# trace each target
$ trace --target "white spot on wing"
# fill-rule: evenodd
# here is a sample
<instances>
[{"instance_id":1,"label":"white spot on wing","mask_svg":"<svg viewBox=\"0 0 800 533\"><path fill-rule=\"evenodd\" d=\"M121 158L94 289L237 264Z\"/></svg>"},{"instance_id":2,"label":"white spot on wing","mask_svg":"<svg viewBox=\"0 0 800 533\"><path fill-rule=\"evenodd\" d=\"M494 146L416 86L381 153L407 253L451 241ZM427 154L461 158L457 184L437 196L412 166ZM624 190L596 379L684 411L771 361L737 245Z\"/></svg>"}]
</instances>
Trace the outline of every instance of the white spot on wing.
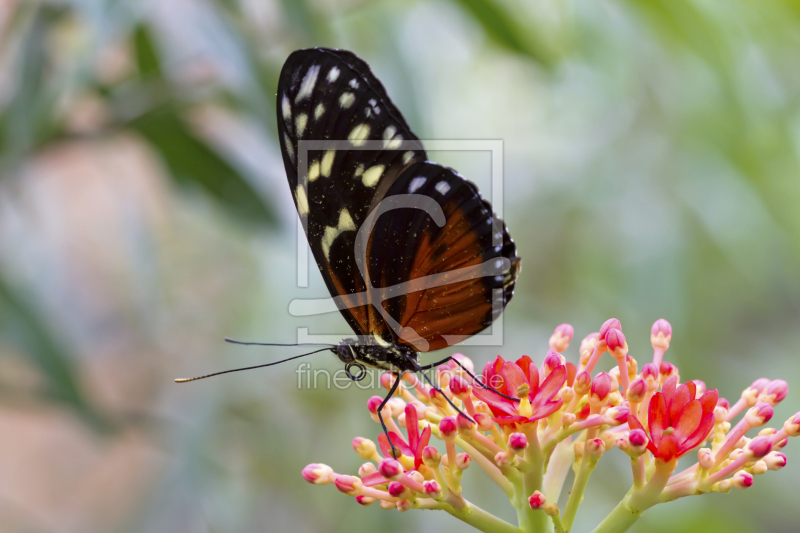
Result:
<instances>
[{"instance_id":1,"label":"white spot on wing","mask_svg":"<svg viewBox=\"0 0 800 533\"><path fill-rule=\"evenodd\" d=\"M373 187L377 185L383 173L384 169L384 165L375 165L364 171L362 178L362 182L365 186L369 187Z\"/></svg>"},{"instance_id":2,"label":"white spot on wing","mask_svg":"<svg viewBox=\"0 0 800 533\"><path fill-rule=\"evenodd\" d=\"M412 159L414 155L413 151L409 151L404 153L403 158L403 165L408 164L408 162Z\"/></svg>"},{"instance_id":3,"label":"white spot on wing","mask_svg":"<svg viewBox=\"0 0 800 533\"><path fill-rule=\"evenodd\" d=\"M359 164L356 169L355 174L354 172L355 177L359 177L363 174L364 170L364 166L363 164Z\"/></svg>"},{"instance_id":4,"label":"white spot on wing","mask_svg":"<svg viewBox=\"0 0 800 533\"><path fill-rule=\"evenodd\" d=\"M369 102L370 106L375 107L377 105L377 101L374 99L370 99Z\"/></svg>"},{"instance_id":5,"label":"white spot on wing","mask_svg":"<svg viewBox=\"0 0 800 533\"><path fill-rule=\"evenodd\" d=\"M317 121L325 112L325 106L321 103L319 103L316 107L314 112L314 116Z\"/></svg>"},{"instance_id":6,"label":"white spot on wing","mask_svg":"<svg viewBox=\"0 0 800 533\"><path fill-rule=\"evenodd\" d=\"M398 149L401 145L403 140L402 135L397 134L392 140L387 143L386 144L386 148L391 149Z\"/></svg>"},{"instance_id":7,"label":"white spot on wing","mask_svg":"<svg viewBox=\"0 0 800 533\"><path fill-rule=\"evenodd\" d=\"M358 89L359 85L358 81L355 78L350 80L349 84L352 88L357 89Z\"/></svg>"},{"instance_id":8,"label":"white spot on wing","mask_svg":"<svg viewBox=\"0 0 800 533\"><path fill-rule=\"evenodd\" d=\"M344 92L339 99L340 106L344 108L348 108L352 105L355 100L353 93L347 92Z\"/></svg>"},{"instance_id":9,"label":"white spot on wing","mask_svg":"<svg viewBox=\"0 0 800 533\"><path fill-rule=\"evenodd\" d=\"M288 97L285 94L282 99L282 113L285 121L289 121L291 118L291 105Z\"/></svg>"},{"instance_id":10,"label":"white spot on wing","mask_svg":"<svg viewBox=\"0 0 800 533\"><path fill-rule=\"evenodd\" d=\"M450 186L447 182L443 181L440 181L440 182L436 184L435 188L440 194L444 195L450 190Z\"/></svg>"},{"instance_id":11,"label":"white spot on wing","mask_svg":"<svg viewBox=\"0 0 800 533\"><path fill-rule=\"evenodd\" d=\"M291 140L285 132L284 134L284 147L291 161L294 162L294 150L292 145Z\"/></svg>"},{"instance_id":12,"label":"white spot on wing","mask_svg":"<svg viewBox=\"0 0 800 533\"><path fill-rule=\"evenodd\" d=\"M366 124L360 124L353 129L348 136L348 140L352 142L354 146L360 146L364 144L370 132L370 126Z\"/></svg>"},{"instance_id":13,"label":"white spot on wing","mask_svg":"<svg viewBox=\"0 0 800 533\"><path fill-rule=\"evenodd\" d=\"M426 178L421 176L412 179L409 186L409 193L413 193L421 187L426 182Z\"/></svg>"},{"instance_id":14,"label":"white spot on wing","mask_svg":"<svg viewBox=\"0 0 800 533\"><path fill-rule=\"evenodd\" d=\"M305 190L302 186L298 186L296 190L296 197L298 213L302 216L307 216L309 212L309 206L307 196Z\"/></svg>"},{"instance_id":15,"label":"white spot on wing","mask_svg":"<svg viewBox=\"0 0 800 533\"><path fill-rule=\"evenodd\" d=\"M334 161L335 151L331 150L327 150L323 156L321 163L321 174L325 177L329 177L331 173L333 161Z\"/></svg>"},{"instance_id":16,"label":"white spot on wing","mask_svg":"<svg viewBox=\"0 0 800 533\"><path fill-rule=\"evenodd\" d=\"M338 223L336 227L327 226L322 238L321 245L326 259L329 260L330 248L337 237L346 231L355 231L356 227L354 221L346 208L343 208L340 213Z\"/></svg>"},{"instance_id":17,"label":"white spot on wing","mask_svg":"<svg viewBox=\"0 0 800 533\"><path fill-rule=\"evenodd\" d=\"M397 130L394 126L388 126L384 131L382 137L384 141L384 145L385 147L388 143L394 136Z\"/></svg>"},{"instance_id":18,"label":"white spot on wing","mask_svg":"<svg viewBox=\"0 0 800 533\"><path fill-rule=\"evenodd\" d=\"M296 121L296 136L299 138L303 136L305 128L307 124L308 116L304 113L302 113L297 116Z\"/></svg>"},{"instance_id":19,"label":"white spot on wing","mask_svg":"<svg viewBox=\"0 0 800 533\"><path fill-rule=\"evenodd\" d=\"M308 173L308 180L312 182L318 178L320 174L320 163L317 161L313 161L310 166Z\"/></svg>"},{"instance_id":20,"label":"white spot on wing","mask_svg":"<svg viewBox=\"0 0 800 533\"><path fill-rule=\"evenodd\" d=\"M315 86L320 69L320 65L314 65L310 67L302 81L300 89L295 99L296 103L311 95Z\"/></svg>"},{"instance_id":21,"label":"white spot on wing","mask_svg":"<svg viewBox=\"0 0 800 533\"><path fill-rule=\"evenodd\" d=\"M335 67L332 67L327 76L327 80L330 82L334 82L338 77L340 72L338 68L334 66Z\"/></svg>"}]
</instances>

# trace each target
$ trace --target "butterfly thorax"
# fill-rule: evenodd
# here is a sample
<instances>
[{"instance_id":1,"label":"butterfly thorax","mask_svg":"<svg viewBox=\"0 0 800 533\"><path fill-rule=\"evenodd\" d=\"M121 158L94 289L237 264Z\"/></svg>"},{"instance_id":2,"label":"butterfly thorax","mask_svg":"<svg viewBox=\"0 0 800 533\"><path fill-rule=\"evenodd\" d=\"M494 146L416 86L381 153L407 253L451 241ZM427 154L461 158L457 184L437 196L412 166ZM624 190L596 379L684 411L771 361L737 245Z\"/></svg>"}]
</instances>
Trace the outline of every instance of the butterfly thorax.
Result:
<instances>
[{"instance_id":1,"label":"butterfly thorax","mask_svg":"<svg viewBox=\"0 0 800 533\"><path fill-rule=\"evenodd\" d=\"M418 352L407 346L395 344L361 343L357 340L352 338L348 338L341 341L335 349L335 353L341 361L348 365L359 363L363 365L389 372L402 374L408 372L414 372L418 370L419 366Z\"/></svg>"}]
</instances>

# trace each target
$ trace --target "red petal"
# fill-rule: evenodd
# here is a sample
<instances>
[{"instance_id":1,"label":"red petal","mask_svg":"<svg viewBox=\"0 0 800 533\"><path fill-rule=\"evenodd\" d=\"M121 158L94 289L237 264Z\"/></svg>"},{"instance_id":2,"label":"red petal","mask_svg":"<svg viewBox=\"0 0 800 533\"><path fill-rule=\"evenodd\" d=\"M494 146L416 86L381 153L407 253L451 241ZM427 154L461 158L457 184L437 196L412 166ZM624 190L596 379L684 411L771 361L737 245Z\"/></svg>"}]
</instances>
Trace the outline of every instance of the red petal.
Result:
<instances>
[{"instance_id":1,"label":"red petal","mask_svg":"<svg viewBox=\"0 0 800 533\"><path fill-rule=\"evenodd\" d=\"M662 393L656 392L652 398L649 405L648 416L649 433L656 447L660 444L663 432L668 426L666 406L665 400Z\"/></svg>"},{"instance_id":2,"label":"red petal","mask_svg":"<svg viewBox=\"0 0 800 533\"><path fill-rule=\"evenodd\" d=\"M575 365L570 362L566 362L567 374L567 386L572 387L577 373L577 369Z\"/></svg>"},{"instance_id":3,"label":"red petal","mask_svg":"<svg viewBox=\"0 0 800 533\"><path fill-rule=\"evenodd\" d=\"M533 422L548 416L561 408L563 404L563 400L559 398L557 401L549 402L537 408L533 415L529 419L528 417L528 422Z\"/></svg>"},{"instance_id":4,"label":"red petal","mask_svg":"<svg viewBox=\"0 0 800 533\"><path fill-rule=\"evenodd\" d=\"M669 461L680 455L680 449L677 440L674 435L666 435L660 442L656 451L655 456L660 458L665 461Z\"/></svg>"},{"instance_id":5,"label":"red petal","mask_svg":"<svg viewBox=\"0 0 800 533\"><path fill-rule=\"evenodd\" d=\"M713 412L716 406L719 399L719 394L717 389L713 389L705 392L700 399L704 418L708 414Z\"/></svg>"},{"instance_id":6,"label":"red petal","mask_svg":"<svg viewBox=\"0 0 800 533\"><path fill-rule=\"evenodd\" d=\"M504 385L499 378L491 379L495 376L498 375L502 366L505 362L502 357L498 355L495 360L486 364L483 370L483 383L489 386L496 387L501 392L505 392Z\"/></svg>"},{"instance_id":7,"label":"red petal","mask_svg":"<svg viewBox=\"0 0 800 533\"><path fill-rule=\"evenodd\" d=\"M506 424L518 424L527 422L528 419L523 416L516 415L512 416L506 416L496 417L492 420L501 425Z\"/></svg>"},{"instance_id":8,"label":"red petal","mask_svg":"<svg viewBox=\"0 0 800 533\"><path fill-rule=\"evenodd\" d=\"M532 361L527 355L524 355L515 362L520 368L523 372L528 380L530 380L529 371L529 367Z\"/></svg>"},{"instance_id":9,"label":"red petal","mask_svg":"<svg viewBox=\"0 0 800 533\"><path fill-rule=\"evenodd\" d=\"M529 381L531 388L531 394L529 394L529 399L534 398L539 389L540 383L540 375L537 366L532 362L529 367Z\"/></svg>"},{"instance_id":10,"label":"red petal","mask_svg":"<svg viewBox=\"0 0 800 533\"><path fill-rule=\"evenodd\" d=\"M471 392L478 398L486 403L495 416L512 415L517 415L516 403L506 399L493 392L490 390L480 386L474 386Z\"/></svg>"},{"instance_id":11,"label":"red petal","mask_svg":"<svg viewBox=\"0 0 800 533\"><path fill-rule=\"evenodd\" d=\"M516 397L518 389L523 386L530 388L530 385L526 376L516 364L507 361L503 366L501 372L506 384L506 394L512 397Z\"/></svg>"},{"instance_id":12,"label":"red petal","mask_svg":"<svg viewBox=\"0 0 800 533\"><path fill-rule=\"evenodd\" d=\"M692 400L685 405L673 422L673 426L675 429L675 435L679 442L683 442L696 431L702 419L702 407L699 400Z\"/></svg>"},{"instance_id":13,"label":"red petal","mask_svg":"<svg viewBox=\"0 0 800 533\"><path fill-rule=\"evenodd\" d=\"M535 410L551 400L562 387L566 380L566 369L564 365L559 365L545 378L531 402Z\"/></svg>"},{"instance_id":14,"label":"red petal","mask_svg":"<svg viewBox=\"0 0 800 533\"><path fill-rule=\"evenodd\" d=\"M667 406L669 415L670 425L674 427L680 412L694 398L691 394L691 390L687 384L681 384L676 390L671 402L667 402Z\"/></svg>"},{"instance_id":15,"label":"red petal","mask_svg":"<svg viewBox=\"0 0 800 533\"><path fill-rule=\"evenodd\" d=\"M431 426L426 426L423 430L418 445L415 450L415 468L419 468L422 463L422 451L428 444L430 440L431 434Z\"/></svg>"},{"instance_id":16,"label":"red petal","mask_svg":"<svg viewBox=\"0 0 800 533\"><path fill-rule=\"evenodd\" d=\"M714 413L710 413L705 415L699 425L696 431L685 440L681 445L682 454L694 448L702 442L706 438L713 428L714 422Z\"/></svg>"},{"instance_id":17,"label":"red petal","mask_svg":"<svg viewBox=\"0 0 800 533\"><path fill-rule=\"evenodd\" d=\"M408 403L405 408L406 425L408 437L408 441L411 449L416 450L418 449L419 437L418 414L416 409L412 404Z\"/></svg>"},{"instance_id":18,"label":"red petal","mask_svg":"<svg viewBox=\"0 0 800 533\"><path fill-rule=\"evenodd\" d=\"M410 457L414 457L415 453L411 449L402 437L393 432L389 432L394 447L401 453ZM386 435L382 433L378 436L379 446L385 457L389 458L393 457L390 445Z\"/></svg>"},{"instance_id":19,"label":"red petal","mask_svg":"<svg viewBox=\"0 0 800 533\"><path fill-rule=\"evenodd\" d=\"M678 376L672 376L666 380L662 387L662 392L665 401L665 405L668 409L671 403L674 396L678 381Z\"/></svg>"},{"instance_id":20,"label":"red petal","mask_svg":"<svg viewBox=\"0 0 800 533\"><path fill-rule=\"evenodd\" d=\"M689 388L690 392L690 400L698 399L696 397L697 385L692 381L686 383L686 386Z\"/></svg>"},{"instance_id":21,"label":"red petal","mask_svg":"<svg viewBox=\"0 0 800 533\"><path fill-rule=\"evenodd\" d=\"M364 486L372 486L379 485L384 483L388 483L391 481L384 478L378 471L374 473L370 474L361 478L361 481Z\"/></svg>"}]
</instances>

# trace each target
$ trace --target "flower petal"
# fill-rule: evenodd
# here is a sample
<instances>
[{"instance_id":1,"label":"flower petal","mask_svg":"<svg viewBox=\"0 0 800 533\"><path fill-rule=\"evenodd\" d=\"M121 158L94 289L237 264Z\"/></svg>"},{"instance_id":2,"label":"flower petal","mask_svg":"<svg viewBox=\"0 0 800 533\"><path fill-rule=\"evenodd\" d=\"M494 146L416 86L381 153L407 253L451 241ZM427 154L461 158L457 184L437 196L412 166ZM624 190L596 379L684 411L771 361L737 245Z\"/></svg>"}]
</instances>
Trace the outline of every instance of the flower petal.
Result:
<instances>
[{"instance_id":1,"label":"flower petal","mask_svg":"<svg viewBox=\"0 0 800 533\"><path fill-rule=\"evenodd\" d=\"M714 415L713 412L704 416L696 431L685 440L681 445L681 453L685 453L696 447L698 445L703 441L713 429L714 421Z\"/></svg>"},{"instance_id":2,"label":"flower petal","mask_svg":"<svg viewBox=\"0 0 800 533\"><path fill-rule=\"evenodd\" d=\"M506 384L506 394L512 397L516 397L518 389L523 386L530 388L530 385L526 376L520 368L520 367L511 362L506 362L503 366L501 372Z\"/></svg>"},{"instance_id":3,"label":"flower petal","mask_svg":"<svg viewBox=\"0 0 800 533\"><path fill-rule=\"evenodd\" d=\"M408 402L405 407L405 415L409 446L413 450L418 450L419 437L418 414L415 406Z\"/></svg>"},{"instance_id":4,"label":"flower petal","mask_svg":"<svg viewBox=\"0 0 800 533\"><path fill-rule=\"evenodd\" d=\"M572 388L577 373L577 369L575 365L570 362L566 362L567 374L567 385Z\"/></svg>"},{"instance_id":5,"label":"flower petal","mask_svg":"<svg viewBox=\"0 0 800 533\"><path fill-rule=\"evenodd\" d=\"M486 403L495 416L501 416L506 414L511 415L516 415L517 413L515 403L497 394L490 390L479 385L472 388L472 392L475 396Z\"/></svg>"},{"instance_id":6,"label":"flower petal","mask_svg":"<svg viewBox=\"0 0 800 533\"><path fill-rule=\"evenodd\" d=\"M555 401L548 402L543 405L538 407L535 411L533 415L526 420L529 422L533 422L548 416L553 413L559 410L563 405L564 401L560 398Z\"/></svg>"},{"instance_id":7,"label":"flower petal","mask_svg":"<svg viewBox=\"0 0 800 533\"><path fill-rule=\"evenodd\" d=\"M665 435L661 440L654 455L659 458L667 462L680 455L680 449L675 435Z\"/></svg>"},{"instance_id":8,"label":"flower petal","mask_svg":"<svg viewBox=\"0 0 800 533\"><path fill-rule=\"evenodd\" d=\"M716 406L719 399L719 394L717 389L713 389L708 391L707 391L701 396L700 400L704 417L708 414L713 412Z\"/></svg>"},{"instance_id":9,"label":"flower petal","mask_svg":"<svg viewBox=\"0 0 800 533\"><path fill-rule=\"evenodd\" d=\"M663 432L668 426L669 422L667 417L666 402L662 393L658 392L653 395L650 402L648 412L648 423L650 436L656 447L660 444Z\"/></svg>"},{"instance_id":10,"label":"flower petal","mask_svg":"<svg viewBox=\"0 0 800 533\"><path fill-rule=\"evenodd\" d=\"M529 399L533 399L538 391L540 384L540 374L537 367L534 362L529 365L529 381L531 388L531 392L529 395Z\"/></svg>"},{"instance_id":11,"label":"flower petal","mask_svg":"<svg viewBox=\"0 0 800 533\"><path fill-rule=\"evenodd\" d=\"M668 409L671 403L674 396L678 381L678 376L672 376L663 383L662 389L662 393L664 397L665 405Z\"/></svg>"},{"instance_id":12,"label":"flower petal","mask_svg":"<svg viewBox=\"0 0 800 533\"><path fill-rule=\"evenodd\" d=\"M379 472L375 472L361 478L362 485L368 487L390 482L390 480L385 479Z\"/></svg>"},{"instance_id":13,"label":"flower petal","mask_svg":"<svg viewBox=\"0 0 800 533\"><path fill-rule=\"evenodd\" d=\"M403 438L399 435L393 432L389 432L394 447L401 453L410 457L414 457L415 453L411 449ZM381 433L378 437L379 446L385 457L392 458L392 451L389 442L385 434Z\"/></svg>"},{"instance_id":14,"label":"flower petal","mask_svg":"<svg viewBox=\"0 0 800 533\"><path fill-rule=\"evenodd\" d=\"M641 429L647 433L645 429L642 425L638 418L630 414L628 416L628 425L630 430L637 429ZM648 439L647 449L655 454L657 450L653 442L652 438Z\"/></svg>"},{"instance_id":15,"label":"flower petal","mask_svg":"<svg viewBox=\"0 0 800 533\"><path fill-rule=\"evenodd\" d=\"M419 468L423 461L422 458L422 451L428 444L430 440L432 431L430 425L428 425L423 429L418 445L415 450L415 468Z\"/></svg>"},{"instance_id":16,"label":"flower petal","mask_svg":"<svg viewBox=\"0 0 800 533\"><path fill-rule=\"evenodd\" d=\"M702 407L699 400L692 400L685 405L673 422L673 426L675 429L675 436L680 444L696 431L702 419Z\"/></svg>"},{"instance_id":17,"label":"flower petal","mask_svg":"<svg viewBox=\"0 0 800 533\"><path fill-rule=\"evenodd\" d=\"M677 387L677 388L671 402L667 402L667 406L669 415L670 425L674 427L681 411L694 398L688 385L684 383Z\"/></svg>"},{"instance_id":18,"label":"flower petal","mask_svg":"<svg viewBox=\"0 0 800 533\"><path fill-rule=\"evenodd\" d=\"M535 412L539 407L550 401L562 387L566 380L567 372L564 365L559 365L548 375L542 383L531 402Z\"/></svg>"},{"instance_id":19,"label":"flower petal","mask_svg":"<svg viewBox=\"0 0 800 533\"><path fill-rule=\"evenodd\" d=\"M530 365L532 361L528 355L524 355L515 362L520 368L523 372L528 380L530 381L529 370Z\"/></svg>"},{"instance_id":20,"label":"flower petal","mask_svg":"<svg viewBox=\"0 0 800 533\"><path fill-rule=\"evenodd\" d=\"M523 416L515 415L513 416L506 416L494 417L493 419L496 423L501 425L506 424L518 424L527 422L528 419Z\"/></svg>"}]
</instances>

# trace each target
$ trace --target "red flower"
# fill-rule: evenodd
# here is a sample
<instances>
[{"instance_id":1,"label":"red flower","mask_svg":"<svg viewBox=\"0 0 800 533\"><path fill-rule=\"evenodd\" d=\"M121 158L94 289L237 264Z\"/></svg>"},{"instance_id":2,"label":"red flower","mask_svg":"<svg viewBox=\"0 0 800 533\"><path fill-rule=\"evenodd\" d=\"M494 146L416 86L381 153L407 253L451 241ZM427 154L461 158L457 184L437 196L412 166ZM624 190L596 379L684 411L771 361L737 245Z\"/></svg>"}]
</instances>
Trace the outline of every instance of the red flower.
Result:
<instances>
[{"instance_id":1,"label":"red flower","mask_svg":"<svg viewBox=\"0 0 800 533\"><path fill-rule=\"evenodd\" d=\"M516 402L503 397L484 387L478 386L473 387L473 394L488 404L493 414L495 422L502 424L521 424L534 422L551 414L562 407L563 399L552 400L567 380L567 368L563 365L556 366L541 384L538 369L528 356L523 356L514 363L505 361L499 355L494 361L487 364L483 371L483 383L512 398L518 397L518 393L528 390L527 396Z\"/></svg>"},{"instance_id":2,"label":"red flower","mask_svg":"<svg viewBox=\"0 0 800 533\"><path fill-rule=\"evenodd\" d=\"M692 381L677 386L677 375L666 380L661 392L655 393L649 404L648 419L650 441L647 446L654 456L668 462L683 455L697 446L704 440L712 429L714 424L714 411L719 397L716 389L705 392L699 399L695 399L696 386ZM644 429L636 417L629 414L628 421L630 429Z\"/></svg>"},{"instance_id":3,"label":"red flower","mask_svg":"<svg viewBox=\"0 0 800 533\"><path fill-rule=\"evenodd\" d=\"M410 403L405 405L405 417L408 436L408 442L394 432L389 432L391 441L395 448L403 454L414 458L415 468L418 468L422 462L422 450L428 445L431 435L431 429L428 425L420 434L418 414L416 408ZM391 447L385 434L379 434L378 439L379 445L385 457L392 457Z\"/></svg>"}]
</instances>

